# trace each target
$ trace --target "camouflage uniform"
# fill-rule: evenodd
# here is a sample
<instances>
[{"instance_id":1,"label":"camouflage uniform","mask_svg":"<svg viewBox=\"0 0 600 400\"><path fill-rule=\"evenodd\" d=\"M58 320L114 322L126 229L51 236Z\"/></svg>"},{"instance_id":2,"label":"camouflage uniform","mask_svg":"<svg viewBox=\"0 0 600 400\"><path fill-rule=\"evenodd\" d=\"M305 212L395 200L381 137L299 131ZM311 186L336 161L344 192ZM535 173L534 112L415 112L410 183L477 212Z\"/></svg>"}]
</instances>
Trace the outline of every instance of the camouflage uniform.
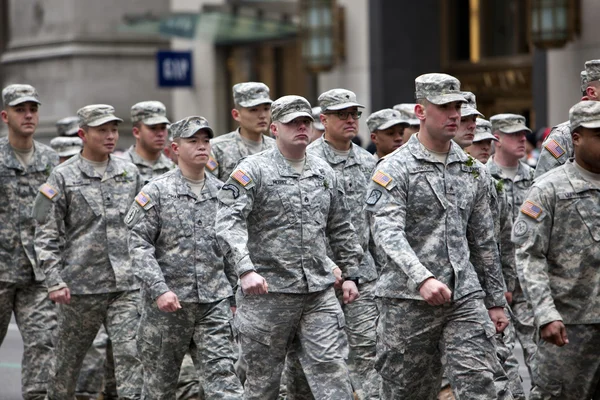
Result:
<instances>
[{"instance_id":1,"label":"camouflage uniform","mask_svg":"<svg viewBox=\"0 0 600 400\"><path fill-rule=\"evenodd\" d=\"M313 155L306 154L304 170L299 176L291 167L277 148L243 159L220 191L216 227L217 236L227 259L233 264L239 277L250 271L259 273L268 283L268 293L261 295L242 295L234 320L240 336L242 358L248 365L245 386L245 399L277 399L280 379L287 350L292 344L297 352L314 398L351 399L352 389L338 338L345 324L344 315L332 287L335 279L331 271L337 263L346 278L358 278L362 252L357 235L343 206L343 187L328 163ZM288 123L299 117L312 118L310 104L300 96L285 96L273 103L273 121ZM328 243L336 263L326 255Z\"/></svg>"},{"instance_id":2,"label":"camouflage uniform","mask_svg":"<svg viewBox=\"0 0 600 400\"><path fill-rule=\"evenodd\" d=\"M67 158L80 153L83 146L82 140L78 137L54 137L50 142L50 147L57 152L58 156L61 157Z\"/></svg>"},{"instance_id":3,"label":"camouflage uniform","mask_svg":"<svg viewBox=\"0 0 600 400\"><path fill-rule=\"evenodd\" d=\"M416 104L412 103L402 103L394 106L393 109L399 112L402 118L407 121L408 124L412 126L420 126L420 121L416 116L414 112L414 107L415 109Z\"/></svg>"},{"instance_id":4,"label":"camouflage uniform","mask_svg":"<svg viewBox=\"0 0 600 400\"><path fill-rule=\"evenodd\" d=\"M512 398L507 387L496 389L493 374L503 374L495 354L494 327L485 308L505 306L504 289L489 204L489 179L482 178L482 170L452 141L445 166L430 154L414 134L407 143L379 163L370 183L366 200L373 238L383 267L375 290L380 302L380 317L377 329L377 356L376 367L382 377L381 398L386 399L434 399L439 391L443 363L453 388L459 398L477 399ZM416 99L425 98L434 105L465 100L460 91L460 83L456 78L443 74L427 74L416 78ZM452 301L442 306L429 306L417 290L427 278L435 278L452 289ZM465 256L470 253L470 262Z\"/></svg>"},{"instance_id":5,"label":"camouflage uniform","mask_svg":"<svg viewBox=\"0 0 600 400\"><path fill-rule=\"evenodd\" d=\"M136 167L127 161L110 156L104 176L100 176L88 162L77 155L55 168L35 200L33 213L40 224L36 232L35 247L39 249L39 257L45 272L48 291L69 287L71 294L70 304L59 304L56 350L56 370L50 381L47 396L51 399L73 399L76 380L86 352L96 336L100 326L104 325L112 342L119 398L138 398L141 390L141 368L135 347L135 332L139 319L138 311L139 291L135 281L125 241L126 229L123 219L140 186L140 178ZM78 110L81 125L98 126L111 121L122 121L113 115L114 108L104 105L91 105ZM64 252L59 246L64 242Z\"/></svg>"},{"instance_id":6,"label":"camouflage uniform","mask_svg":"<svg viewBox=\"0 0 600 400\"><path fill-rule=\"evenodd\" d=\"M211 140L211 158L207 166L208 171L221 180L227 180L240 160L246 156L250 155L247 147L243 141L240 132L240 127L234 131L222 135ZM245 82L233 86L233 95L235 106L246 108L254 107L263 104L271 104L272 102L269 97L269 89L265 84L257 82ZM275 140L269 136L263 135L262 151L275 147Z\"/></svg>"},{"instance_id":7,"label":"camouflage uniform","mask_svg":"<svg viewBox=\"0 0 600 400\"><path fill-rule=\"evenodd\" d=\"M535 325L539 330L552 321L562 321L566 327L569 343L562 347L540 340L533 370L535 383L530 398L534 400L559 399L563 400L596 399L600 393L600 359L599 355L600 343L600 253L600 187L597 182L591 182L580 172L574 161L570 160L562 166L556 168L534 183L523 204L513 229L513 239L517 246L517 263L524 290L533 307ZM584 126L590 128L600 128L600 102L585 101L577 104L570 110L571 127Z\"/></svg>"},{"instance_id":8,"label":"camouflage uniform","mask_svg":"<svg viewBox=\"0 0 600 400\"><path fill-rule=\"evenodd\" d=\"M24 399L43 399L46 394L48 376L52 369L53 359L52 333L56 325L55 308L48 299L43 272L39 266L34 244L34 235L35 223L31 216L31 208L38 188L47 178L51 171L58 163L58 156L52 149L38 142L33 141L34 151L30 164L24 168L18 160L7 138L0 138L0 218L2 222L0 230L0 346L4 340L13 312L23 340L24 349L22 361L22 395ZM30 85L10 85L1 92L5 108L29 101L39 103L37 92Z\"/></svg>"}]
</instances>

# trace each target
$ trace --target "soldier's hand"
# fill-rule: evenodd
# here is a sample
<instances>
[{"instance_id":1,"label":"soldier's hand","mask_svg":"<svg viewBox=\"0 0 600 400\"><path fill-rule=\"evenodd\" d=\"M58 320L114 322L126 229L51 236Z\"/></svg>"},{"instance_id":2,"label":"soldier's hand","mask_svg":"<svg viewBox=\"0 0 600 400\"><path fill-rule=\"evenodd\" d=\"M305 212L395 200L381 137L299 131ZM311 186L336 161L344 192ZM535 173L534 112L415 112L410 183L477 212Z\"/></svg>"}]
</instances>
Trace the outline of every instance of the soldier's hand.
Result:
<instances>
[{"instance_id":1,"label":"soldier's hand","mask_svg":"<svg viewBox=\"0 0 600 400\"><path fill-rule=\"evenodd\" d=\"M56 303L61 304L69 304L70 302L71 297L69 288L62 288L57 290L56 290L49 293L49 296L50 300Z\"/></svg>"},{"instance_id":2,"label":"soldier's hand","mask_svg":"<svg viewBox=\"0 0 600 400\"><path fill-rule=\"evenodd\" d=\"M339 289L341 289L344 281L342 277L342 272L340 268L338 267L337 267L332 270L332 271L336 280L334 284L334 288Z\"/></svg>"},{"instance_id":3,"label":"soldier's hand","mask_svg":"<svg viewBox=\"0 0 600 400\"><path fill-rule=\"evenodd\" d=\"M160 310L164 312L174 312L182 308L179 302L177 295L173 291L168 291L159 296L156 300L157 305Z\"/></svg>"},{"instance_id":4,"label":"soldier's hand","mask_svg":"<svg viewBox=\"0 0 600 400\"><path fill-rule=\"evenodd\" d=\"M450 302L452 297L452 293L450 289L443 283L434 278L428 278L421 286L419 289L421 295L429 305L433 305L435 306L444 304Z\"/></svg>"},{"instance_id":5,"label":"soldier's hand","mask_svg":"<svg viewBox=\"0 0 600 400\"><path fill-rule=\"evenodd\" d=\"M345 280L342 285L343 295L343 300L344 304L348 304L351 303L356 300L359 296L359 292L357 287L354 281L349 280Z\"/></svg>"},{"instance_id":6,"label":"soldier's hand","mask_svg":"<svg viewBox=\"0 0 600 400\"><path fill-rule=\"evenodd\" d=\"M567 336L566 328L562 321L554 321L544 326L541 330L541 335L542 339L546 341L554 344L561 347L569 343Z\"/></svg>"},{"instance_id":7,"label":"soldier's hand","mask_svg":"<svg viewBox=\"0 0 600 400\"><path fill-rule=\"evenodd\" d=\"M513 293L511 292L505 292L505 297L508 304L509 305L513 304L512 303L513 297Z\"/></svg>"},{"instance_id":8,"label":"soldier's hand","mask_svg":"<svg viewBox=\"0 0 600 400\"><path fill-rule=\"evenodd\" d=\"M496 331L496 333L500 333L504 331L507 326L509 325L509 321L504 311L504 307L496 307L488 309L488 313L491 319L494 324Z\"/></svg>"},{"instance_id":9,"label":"soldier's hand","mask_svg":"<svg viewBox=\"0 0 600 400\"><path fill-rule=\"evenodd\" d=\"M259 295L268 293L268 285L266 281L262 276L255 272L252 271L245 274L241 277L242 290L244 294L249 295Z\"/></svg>"}]
</instances>

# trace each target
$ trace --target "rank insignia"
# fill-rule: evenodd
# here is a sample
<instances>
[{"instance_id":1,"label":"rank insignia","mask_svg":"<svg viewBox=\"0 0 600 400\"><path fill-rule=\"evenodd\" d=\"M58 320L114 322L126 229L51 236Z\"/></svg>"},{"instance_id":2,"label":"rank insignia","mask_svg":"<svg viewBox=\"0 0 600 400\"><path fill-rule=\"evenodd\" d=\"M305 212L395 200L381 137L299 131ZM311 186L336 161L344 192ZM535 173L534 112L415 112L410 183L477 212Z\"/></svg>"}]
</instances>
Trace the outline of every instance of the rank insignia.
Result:
<instances>
[{"instance_id":1,"label":"rank insignia","mask_svg":"<svg viewBox=\"0 0 600 400\"><path fill-rule=\"evenodd\" d=\"M544 147L557 159L561 157L565 154L565 150L553 139L551 139Z\"/></svg>"},{"instance_id":2,"label":"rank insignia","mask_svg":"<svg viewBox=\"0 0 600 400\"><path fill-rule=\"evenodd\" d=\"M219 164L218 163L213 157L209 157L207 164L208 169L212 172L213 171L217 168Z\"/></svg>"},{"instance_id":3,"label":"rank insignia","mask_svg":"<svg viewBox=\"0 0 600 400\"><path fill-rule=\"evenodd\" d=\"M387 174L379 170L378 169L374 175L373 174L372 180L385 188L392 182L392 178Z\"/></svg>"},{"instance_id":4,"label":"rank insignia","mask_svg":"<svg viewBox=\"0 0 600 400\"><path fill-rule=\"evenodd\" d=\"M52 200L58 193L58 191L48 184L44 183L40 188L39 191L45 196L49 199Z\"/></svg>"},{"instance_id":5,"label":"rank insignia","mask_svg":"<svg viewBox=\"0 0 600 400\"><path fill-rule=\"evenodd\" d=\"M533 202L528 200L521 206L520 211L525 214L535 219L536 219L540 216L542 212L542 208Z\"/></svg>"},{"instance_id":6,"label":"rank insignia","mask_svg":"<svg viewBox=\"0 0 600 400\"><path fill-rule=\"evenodd\" d=\"M230 177L234 179L244 187L248 185L252 180L243 170L239 169L232 173Z\"/></svg>"},{"instance_id":7,"label":"rank insignia","mask_svg":"<svg viewBox=\"0 0 600 400\"><path fill-rule=\"evenodd\" d=\"M141 192L135 197L135 201L142 207L143 207L150 202L150 199L145 193Z\"/></svg>"}]
</instances>

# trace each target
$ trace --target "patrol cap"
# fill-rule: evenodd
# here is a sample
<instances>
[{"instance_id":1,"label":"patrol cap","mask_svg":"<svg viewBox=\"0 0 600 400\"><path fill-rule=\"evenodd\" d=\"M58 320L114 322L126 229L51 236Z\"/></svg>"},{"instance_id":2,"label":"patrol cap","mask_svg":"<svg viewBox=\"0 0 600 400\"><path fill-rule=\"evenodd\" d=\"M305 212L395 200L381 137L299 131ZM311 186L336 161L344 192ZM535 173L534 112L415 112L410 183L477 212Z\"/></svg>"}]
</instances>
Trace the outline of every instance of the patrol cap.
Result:
<instances>
[{"instance_id":1,"label":"patrol cap","mask_svg":"<svg viewBox=\"0 0 600 400\"><path fill-rule=\"evenodd\" d=\"M394 106L393 109L397 111L401 114L404 119L406 119L408 124L412 126L420 126L420 121L415 115L414 111L416 104L412 103L402 103Z\"/></svg>"},{"instance_id":2,"label":"patrol cap","mask_svg":"<svg viewBox=\"0 0 600 400\"><path fill-rule=\"evenodd\" d=\"M532 132L525 124L526 122L525 117L515 114L505 113L503 114L498 114L491 117L490 120L492 127L492 131L494 132L498 130L503 133L507 134L511 134L523 131Z\"/></svg>"},{"instance_id":3,"label":"patrol cap","mask_svg":"<svg viewBox=\"0 0 600 400\"><path fill-rule=\"evenodd\" d=\"M456 101L463 102L467 102L460 90L460 81L451 75L439 73L432 73L421 75L415 79L415 100L425 99L434 104L441 105Z\"/></svg>"},{"instance_id":4,"label":"patrol cap","mask_svg":"<svg viewBox=\"0 0 600 400\"><path fill-rule=\"evenodd\" d=\"M473 93L468 91L463 91L465 92L461 92L467 102L466 103L462 103L461 108L461 117L463 117L475 115L483 118L484 116L477 110L476 97Z\"/></svg>"},{"instance_id":5,"label":"patrol cap","mask_svg":"<svg viewBox=\"0 0 600 400\"><path fill-rule=\"evenodd\" d=\"M587 86L589 81L588 80L587 72L584 70L580 72L580 76L581 92L584 93L586 92Z\"/></svg>"},{"instance_id":6,"label":"patrol cap","mask_svg":"<svg viewBox=\"0 0 600 400\"><path fill-rule=\"evenodd\" d=\"M596 101L581 101L572 107L569 112L569 119L572 133L577 128L581 126L587 128L595 129L596 128L600 128L600 102Z\"/></svg>"},{"instance_id":7,"label":"patrol cap","mask_svg":"<svg viewBox=\"0 0 600 400\"><path fill-rule=\"evenodd\" d=\"M79 109L77 113L79 120L79 126L85 126L96 127L112 121L123 122L123 120L119 118L114 115L115 110L112 106L104 104L96 104L92 105L89 105Z\"/></svg>"},{"instance_id":8,"label":"patrol cap","mask_svg":"<svg viewBox=\"0 0 600 400\"><path fill-rule=\"evenodd\" d=\"M323 112L330 111L334 111L341 110L346 108L355 107L359 107L364 108L364 106L358 103L357 104L356 94L349 90L337 88L338 89L332 89L321 94L318 98L318 102Z\"/></svg>"},{"instance_id":9,"label":"patrol cap","mask_svg":"<svg viewBox=\"0 0 600 400\"><path fill-rule=\"evenodd\" d=\"M585 70L587 74L588 82L596 81L600 80L600 59L596 59L598 60L592 60L586 61L585 66Z\"/></svg>"},{"instance_id":10,"label":"patrol cap","mask_svg":"<svg viewBox=\"0 0 600 400\"><path fill-rule=\"evenodd\" d=\"M321 109L322 108L317 106L312 108L312 114L314 122L313 123L313 127L318 130L324 131L325 129L323 125L320 120Z\"/></svg>"},{"instance_id":11,"label":"patrol cap","mask_svg":"<svg viewBox=\"0 0 600 400\"><path fill-rule=\"evenodd\" d=\"M59 136L76 136L79 130L79 118L75 116L63 118L56 122L57 132Z\"/></svg>"},{"instance_id":12,"label":"patrol cap","mask_svg":"<svg viewBox=\"0 0 600 400\"><path fill-rule=\"evenodd\" d=\"M60 157L67 157L79 154L83 146L83 141L79 137L75 136L60 136L53 138L50 142L50 147L56 151Z\"/></svg>"},{"instance_id":13,"label":"patrol cap","mask_svg":"<svg viewBox=\"0 0 600 400\"><path fill-rule=\"evenodd\" d=\"M205 130L208 134L210 139L214 137L214 133L208 122L204 117L198 116L191 116L180 120L170 125L168 129L171 140L179 138L187 138L191 137L200 130Z\"/></svg>"},{"instance_id":14,"label":"patrol cap","mask_svg":"<svg viewBox=\"0 0 600 400\"><path fill-rule=\"evenodd\" d=\"M312 120L314 120L310 103L304 97L293 95L290 95L281 97L273 102L271 108L271 117L273 122L280 122L286 124L300 117L306 117Z\"/></svg>"},{"instance_id":15,"label":"patrol cap","mask_svg":"<svg viewBox=\"0 0 600 400\"><path fill-rule=\"evenodd\" d=\"M269 87L263 83L259 82L245 82L236 84L232 87L233 93L234 103L241 107L247 108L256 106L262 104L270 104L273 102L270 98L269 93Z\"/></svg>"},{"instance_id":16,"label":"patrol cap","mask_svg":"<svg viewBox=\"0 0 600 400\"><path fill-rule=\"evenodd\" d=\"M27 102L32 102L40 104L39 96L36 90L33 86L25 84L13 84L4 88L2 92L2 98L4 106L15 106L22 103Z\"/></svg>"},{"instance_id":17,"label":"patrol cap","mask_svg":"<svg viewBox=\"0 0 600 400\"><path fill-rule=\"evenodd\" d=\"M408 124L407 120L401 115L399 111L392 109L383 109L373 113L368 117L366 121L368 128L370 132L374 132L378 130L384 130L396 125L401 124L409 125Z\"/></svg>"},{"instance_id":18,"label":"patrol cap","mask_svg":"<svg viewBox=\"0 0 600 400\"><path fill-rule=\"evenodd\" d=\"M476 127L473 142L474 143L486 140L490 140L499 141L492 133L492 126L490 122L482 118L478 118L476 121Z\"/></svg>"},{"instance_id":19,"label":"patrol cap","mask_svg":"<svg viewBox=\"0 0 600 400\"><path fill-rule=\"evenodd\" d=\"M137 103L131 107L131 119L132 123L142 122L143 124L148 125L169 124L170 122L166 116L166 108L164 104L158 101L145 101Z\"/></svg>"}]
</instances>

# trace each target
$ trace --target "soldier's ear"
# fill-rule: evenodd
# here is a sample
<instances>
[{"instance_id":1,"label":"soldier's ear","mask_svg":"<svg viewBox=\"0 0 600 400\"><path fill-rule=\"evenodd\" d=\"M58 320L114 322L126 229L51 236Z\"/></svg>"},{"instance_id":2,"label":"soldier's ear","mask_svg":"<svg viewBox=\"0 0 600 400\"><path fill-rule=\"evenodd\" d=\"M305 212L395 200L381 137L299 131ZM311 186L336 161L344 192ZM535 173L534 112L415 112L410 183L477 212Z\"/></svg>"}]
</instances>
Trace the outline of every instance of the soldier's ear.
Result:
<instances>
[{"instance_id":1,"label":"soldier's ear","mask_svg":"<svg viewBox=\"0 0 600 400\"><path fill-rule=\"evenodd\" d=\"M175 141L171 142L171 149L175 155L179 156L179 146L177 142L177 141L173 140Z\"/></svg>"},{"instance_id":2,"label":"soldier's ear","mask_svg":"<svg viewBox=\"0 0 600 400\"><path fill-rule=\"evenodd\" d=\"M425 120L426 118L426 110L424 105L420 104L416 104L415 107L414 111L416 116L419 120Z\"/></svg>"},{"instance_id":3,"label":"soldier's ear","mask_svg":"<svg viewBox=\"0 0 600 400\"><path fill-rule=\"evenodd\" d=\"M6 110L2 110L0 113L1 118L4 123L8 123L7 112Z\"/></svg>"},{"instance_id":4,"label":"soldier's ear","mask_svg":"<svg viewBox=\"0 0 600 400\"><path fill-rule=\"evenodd\" d=\"M231 110L231 113L232 117L235 121L239 121L240 119L240 111L237 109L235 108Z\"/></svg>"}]
</instances>

